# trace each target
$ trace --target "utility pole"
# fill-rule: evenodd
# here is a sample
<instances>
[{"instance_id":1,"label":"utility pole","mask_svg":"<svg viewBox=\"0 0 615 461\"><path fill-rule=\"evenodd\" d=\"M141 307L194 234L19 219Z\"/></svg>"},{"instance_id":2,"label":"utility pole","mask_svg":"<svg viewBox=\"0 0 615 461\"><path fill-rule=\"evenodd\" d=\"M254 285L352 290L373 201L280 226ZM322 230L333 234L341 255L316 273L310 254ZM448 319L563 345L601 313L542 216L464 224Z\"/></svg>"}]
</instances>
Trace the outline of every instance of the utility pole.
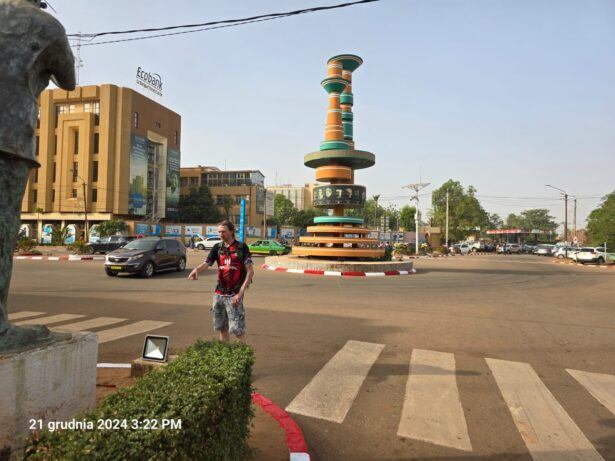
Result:
<instances>
[{"instance_id":1,"label":"utility pole","mask_svg":"<svg viewBox=\"0 0 615 461\"><path fill-rule=\"evenodd\" d=\"M89 228L87 210L87 186L84 180L83 183L84 205L84 210L85 232L85 242L86 244L89 240L88 238L89 234Z\"/></svg>"},{"instance_id":2,"label":"utility pole","mask_svg":"<svg viewBox=\"0 0 615 461\"><path fill-rule=\"evenodd\" d=\"M564 237L565 259L569 258L568 257L567 249L568 247L568 193L561 189L547 184L546 187L549 187L559 191L564 197L565 212L564 215ZM575 227L576 225L576 216L575 218ZM576 198L575 201L576 204Z\"/></svg>"},{"instance_id":3,"label":"utility pole","mask_svg":"<svg viewBox=\"0 0 615 461\"><path fill-rule=\"evenodd\" d=\"M573 226L574 238L578 243L577 236L577 200L575 196L574 201L574 209Z\"/></svg>"},{"instance_id":4,"label":"utility pole","mask_svg":"<svg viewBox=\"0 0 615 461\"><path fill-rule=\"evenodd\" d=\"M446 194L446 230L445 232L446 248L448 252L449 244L449 192L447 189Z\"/></svg>"},{"instance_id":5,"label":"utility pole","mask_svg":"<svg viewBox=\"0 0 615 461\"><path fill-rule=\"evenodd\" d=\"M418 255L419 253L419 191L430 185L430 183L417 183L404 186L402 188L407 188L413 190L415 193L415 195L409 199L415 200L416 204L415 215L415 254Z\"/></svg>"}]
</instances>

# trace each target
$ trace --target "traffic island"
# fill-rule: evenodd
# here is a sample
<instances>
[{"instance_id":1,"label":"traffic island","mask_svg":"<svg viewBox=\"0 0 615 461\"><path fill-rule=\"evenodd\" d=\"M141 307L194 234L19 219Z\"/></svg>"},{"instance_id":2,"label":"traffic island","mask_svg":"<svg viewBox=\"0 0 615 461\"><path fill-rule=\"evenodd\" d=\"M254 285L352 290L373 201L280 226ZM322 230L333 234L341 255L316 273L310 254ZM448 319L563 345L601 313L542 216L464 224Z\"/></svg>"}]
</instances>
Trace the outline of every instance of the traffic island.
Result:
<instances>
[{"instance_id":1,"label":"traffic island","mask_svg":"<svg viewBox=\"0 0 615 461\"><path fill-rule=\"evenodd\" d=\"M300 273L314 275L364 276L377 275L407 275L415 273L413 266L413 261L350 261L346 260L342 261L328 260L301 257L292 255L284 256L270 256L266 258L263 268L279 272Z\"/></svg>"}]
</instances>

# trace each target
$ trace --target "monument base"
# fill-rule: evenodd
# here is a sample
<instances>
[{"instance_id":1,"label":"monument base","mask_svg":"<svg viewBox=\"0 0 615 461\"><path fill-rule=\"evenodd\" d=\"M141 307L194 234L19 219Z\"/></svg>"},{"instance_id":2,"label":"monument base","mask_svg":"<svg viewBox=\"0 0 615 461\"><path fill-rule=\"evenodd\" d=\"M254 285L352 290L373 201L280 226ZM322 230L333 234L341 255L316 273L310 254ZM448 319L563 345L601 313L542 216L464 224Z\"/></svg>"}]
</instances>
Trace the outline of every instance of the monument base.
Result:
<instances>
[{"instance_id":1,"label":"monument base","mask_svg":"<svg viewBox=\"0 0 615 461\"><path fill-rule=\"evenodd\" d=\"M25 350L11 352L0 355L0 460L22 459L27 437L40 430L47 428L47 423L67 420L88 409L93 408L95 403L98 342L97 334L86 332L60 336L59 340Z\"/></svg>"},{"instance_id":2,"label":"monument base","mask_svg":"<svg viewBox=\"0 0 615 461\"><path fill-rule=\"evenodd\" d=\"M290 255L284 256L270 256L265 259L265 264L269 266L295 270L319 271L349 273L357 272L372 273L384 273L398 271L412 272L413 268L413 262L409 261L397 262L399 261L354 261L350 260L342 261L319 259L302 257Z\"/></svg>"}]
</instances>

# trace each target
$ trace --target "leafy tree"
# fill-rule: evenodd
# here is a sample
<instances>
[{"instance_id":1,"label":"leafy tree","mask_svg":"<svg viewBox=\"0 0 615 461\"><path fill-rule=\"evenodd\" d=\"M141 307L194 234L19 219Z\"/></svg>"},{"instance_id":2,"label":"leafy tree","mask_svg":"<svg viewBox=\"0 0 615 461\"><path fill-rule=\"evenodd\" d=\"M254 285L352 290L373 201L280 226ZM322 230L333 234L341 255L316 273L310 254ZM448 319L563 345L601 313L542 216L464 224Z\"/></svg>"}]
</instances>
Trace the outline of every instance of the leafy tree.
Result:
<instances>
[{"instance_id":1,"label":"leafy tree","mask_svg":"<svg viewBox=\"0 0 615 461\"><path fill-rule=\"evenodd\" d=\"M521 228L523 227L522 220L521 216L517 215L513 213L510 213L507 218L506 221L506 226L510 228Z\"/></svg>"},{"instance_id":2,"label":"leafy tree","mask_svg":"<svg viewBox=\"0 0 615 461\"><path fill-rule=\"evenodd\" d=\"M530 209L522 211L519 215L512 213L508 215L506 222L506 226L514 228L519 228L527 230L538 229L546 231L553 231L557 228L557 224L554 220L554 217L549 215L549 211L546 209Z\"/></svg>"},{"instance_id":3,"label":"leafy tree","mask_svg":"<svg viewBox=\"0 0 615 461\"><path fill-rule=\"evenodd\" d=\"M367 226L378 227L380 224L381 217L387 212L379 203L376 210L376 201L372 198L369 199L367 199L364 206L360 208L345 209L345 216L356 217L362 218Z\"/></svg>"},{"instance_id":4,"label":"leafy tree","mask_svg":"<svg viewBox=\"0 0 615 461\"><path fill-rule=\"evenodd\" d=\"M554 221L554 217L549 215L549 211L546 209L529 209L521 212L521 220L523 227L527 230L538 229L548 231L555 231L557 227L557 223Z\"/></svg>"},{"instance_id":5,"label":"leafy tree","mask_svg":"<svg viewBox=\"0 0 615 461\"><path fill-rule=\"evenodd\" d=\"M309 208L305 210L298 210L294 209L291 219L291 224L296 227L305 228L314 224L313 221L315 216L322 216L326 214L325 212L319 209L313 208Z\"/></svg>"},{"instance_id":6,"label":"leafy tree","mask_svg":"<svg viewBox=\"0 0 615 461\"><path fill-rule=\"evenodd\" d=\"M406 205L402 207L400 212L399 225L402 228L406 231L415 231L416 227L415 224L415 214L416 208L410 205Z\"/></svg>"},{"instance_id":7,"label":"leafy tree","mask_svg":"<svg viewBox=\"0 0 615 461\"><path fill-rule=\"evenodd\" d=\"M504 223L502 219L498 214L494 213L488 213L487 220L488 218L489 227L494 229L498 229L502 227Z\"/></svg>"},{"instance_id":8,"label":"leafy tree","mask_svg":"<svg viewBox=\"0 0 615 461\"><path fill-rule=\"evenodd\" d=\"M189 194L185 196L180 196L179 207L179 216L180 222L189 223L208 223L219 222L222 218L218 208L215 204L209 188L205 183L198 188L191 189Z\"/></svg>"},{"instance_id":9,"label":"leafy tree","mask_svg":"<svg viewBox=\"0 0 615 461\"><path fill-rule=\"evenodd\" d=\"M285 196L281 194L276 194L274 197L274 218L277 225L293 225L292 221L296 210L291 200Z\"/></svg>"},{"instance_id":10,"label":"leafy tree","mask_svg":"<svg viewBox=\"0 0 615 461\"><path fill-rule=\"evenodd\" d=\"M600 206L591 212L587 220L587 227L589 240L593 245L600 246L606 242L609 249L615 248L615 191L605 196Z\"/></svg>"},{"instance_id":11,"label":"leafy tree","mask_svg":"<svg viewBox=\"0 0 615 461\"><path fill-rule=\"evenodd\" d=\"M468 186L467 190L462 186L460 182L450 179L439 188L433 191L432 196L432 204L431 215L435 224L444 227L446 222L446 194L448 189L449 195L449 234L452 240L461 240L467 236L471 231L480 230L489 226L489 217L487 212L483 209L475 195L477 190L472 186Z\"/></svg>"},{"instance_id":12,"label":"leafy tree","mask_svg":"<svg viewBox=\"0 0 615 461\"><path fill-rule=\"evenodd\" d=\"M217 205L223 210L225 219L232 219L231 213L233 208L236 203L235 199L230 195L221 195L217 197Z\"/></svg>"},{"instance_id":13,"label":"leafy tree","mask_svg":"<svg viewBox=\"0 0 615 461\"><path fill-rule=\"evenodd\" d=\"M127 232L129 230L129 226L121 219L110 219L112 220L104 221L96 226L100 237L110 236L119 233Z\"/></svg>"}]
</instances>

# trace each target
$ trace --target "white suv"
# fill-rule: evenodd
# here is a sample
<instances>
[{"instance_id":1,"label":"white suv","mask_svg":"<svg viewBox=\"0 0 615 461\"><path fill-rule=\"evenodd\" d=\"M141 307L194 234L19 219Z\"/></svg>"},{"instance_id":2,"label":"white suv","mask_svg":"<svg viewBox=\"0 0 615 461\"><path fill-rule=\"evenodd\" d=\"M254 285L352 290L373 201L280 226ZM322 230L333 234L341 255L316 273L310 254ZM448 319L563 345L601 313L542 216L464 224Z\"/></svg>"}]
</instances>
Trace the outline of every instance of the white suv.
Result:
<instances>
[{"instance_id":1,"label":"white suv","mask_svg":"<svg viewBox=\"0 0 615 461\"><path fill-rule=\"evenodd\" d=\"M604 247L592 248L594 247L584 247L579 249L576 255L576 260L581 263L586 263L590 262L594 263L603 264L609 260L609 256L608 248L606 252Z\"/></svg>"},{"instance_id":2,"label":"white suv","mask_svg":"<svg viewBox=\"0 0 615 461\"><path fill-rule=\"evenodd\" d=\"M200 241L196 244L197 249L202 250L208 250L212 249L215 244L222 241L220 237L209 237L205 239Z\"/></svg>"}]
</instances>

